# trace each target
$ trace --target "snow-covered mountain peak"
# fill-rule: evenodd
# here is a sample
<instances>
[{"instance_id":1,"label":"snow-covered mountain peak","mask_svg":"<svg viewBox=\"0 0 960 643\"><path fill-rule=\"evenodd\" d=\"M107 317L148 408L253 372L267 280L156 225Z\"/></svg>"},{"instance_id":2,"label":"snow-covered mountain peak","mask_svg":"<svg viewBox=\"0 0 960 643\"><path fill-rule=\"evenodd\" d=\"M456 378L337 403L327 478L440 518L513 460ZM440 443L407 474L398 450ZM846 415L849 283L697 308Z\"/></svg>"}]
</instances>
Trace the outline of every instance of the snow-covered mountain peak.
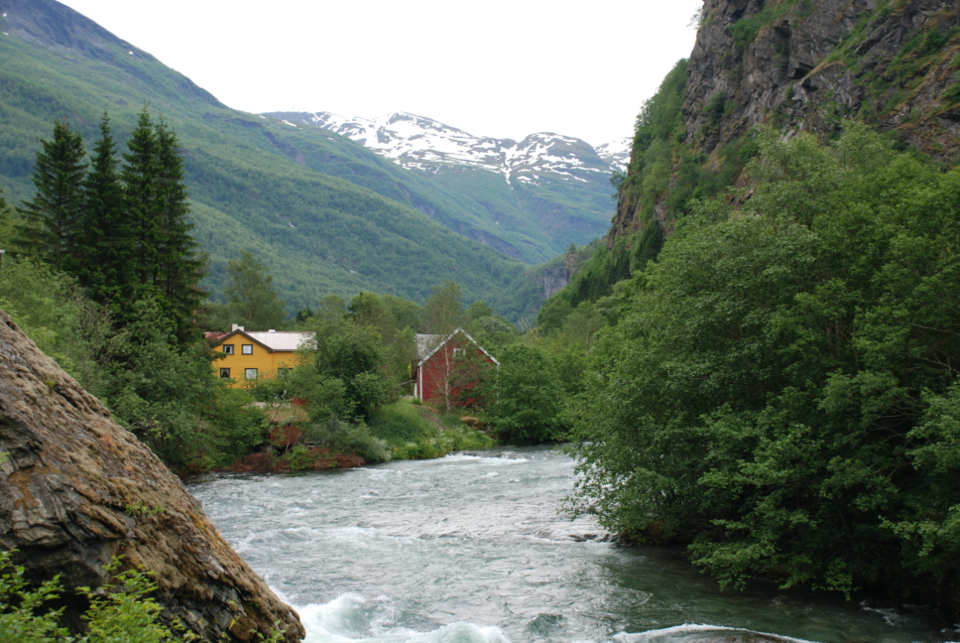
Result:
<instances>
[{"instance_id":1,"label":"snow-covered mountain peak","mask_svg":"<svg viewBox=\"0 0 960 643\"><path fill-rule=\"evenodd\" d=\"M270 116L326 129L347 137L406 167L433 171L440 166L457 165L475 167L499 173L509 182L517 180L527 183L539 183L541 175L547 174L563 179L586 181L601 173L605 174L625 164L613 151L605 157L587 143L579 139L547 132L532 134L520 141L476 136L432 119L404 112L399 112L372 119L345 117L328 112L310 113L275 113Z\"/></svg>"}]
</instances>

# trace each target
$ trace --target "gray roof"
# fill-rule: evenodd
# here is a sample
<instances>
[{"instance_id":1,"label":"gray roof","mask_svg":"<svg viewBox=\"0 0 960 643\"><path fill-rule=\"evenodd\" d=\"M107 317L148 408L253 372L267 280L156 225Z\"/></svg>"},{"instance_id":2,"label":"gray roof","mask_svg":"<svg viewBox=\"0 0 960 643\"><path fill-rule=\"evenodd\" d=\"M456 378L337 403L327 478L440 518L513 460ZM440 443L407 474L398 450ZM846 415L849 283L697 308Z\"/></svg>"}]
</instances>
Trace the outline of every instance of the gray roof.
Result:
<instances>
[{"instance_id":1,"label":"gray roof","mask_svg":"<svg viewBox=\"0 0 960 643\"><path fill-rule=\"evenodd\" d=\"M417 359L422 360L432 353L443 341L442 335L437 334L417 334L415 339L417 350Z\"/></svg>"},{"instance_id":2,"label":"gray roof","mask_svg":"<svg viewBox=\"0 0 960 643\"><path fill-rule=\"evenodd\" d=\"M263 332L254 332L244 331L245 334L260 343L275 351L294 351L300 348L305 344L311 344L314 340L314 333L308 332L279 332L275 331Z\"/></svg>"},{"instance_id":3,"label":"gray roof","mask_svg":"<svg viewBox=\"0 0 960 643\"><path fill-rule=\"evenodd\" d=\"M416 341L418 354L417 358L420 365L421 365L443 346L447 342L459 333L462 334L472 343L499 368L500 364L494 357L481 346L465 331L461 328L458 328L445 337L437 334L416 334Z\"/></svg>"}]
</instances>

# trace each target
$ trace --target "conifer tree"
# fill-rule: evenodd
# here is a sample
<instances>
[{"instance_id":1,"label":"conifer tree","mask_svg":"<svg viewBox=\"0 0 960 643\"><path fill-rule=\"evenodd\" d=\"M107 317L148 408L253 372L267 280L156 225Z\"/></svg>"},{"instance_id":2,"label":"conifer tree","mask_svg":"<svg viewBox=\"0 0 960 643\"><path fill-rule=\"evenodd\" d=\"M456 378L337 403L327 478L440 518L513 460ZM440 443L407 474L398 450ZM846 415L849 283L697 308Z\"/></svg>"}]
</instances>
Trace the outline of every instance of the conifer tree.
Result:
<instances>
[{"instance_id":1,"label":"conifer tree","mask_svg":"<svg viewBox=\"0 0 960 643\"><path fill-rule=\"evenodd\" d=\"M143 107L128 145L128 152L123 155L124 163L121 174L124 187L124 203L131 232L131 267L137 292L137 299L156 298L158 294L153 284L157 271L157 251L162 239L162 223L159 210L160 174L159 144L146 106Z\"/></svg>"},{"instance_id":2,"label":"conifer tree","mask_svg":"<svg viewBox=\"0 0 960 643\"><path fill-rule=\"evenodd\" d=\"M76 266L76 252L77 235L83 211L83 183L86 165L83 161L85 155L82 137L79 133L72 131L65 120L55 121L52 141L42 141L42 149L38 151L32 177L37 193L33 199L25 203L21 210L23 221L19 227L17 244L23 252L29 253L50 264L54 269L72 271Z\"/></svg>"},{"instance_id":3,"label":"conifer tree","mask_svg":"<svg viewBox=\"0 0 960 643\"><path fill-rule=\"evenodd\" d=\"M122 319L122 311L134 297L130 262L132 249L131 229L124 207L124 194L118 171L117 150L110 127L109 116L105 113L100 126L101 136L95 145L90 171L84 182L84 194L85 208L82 228L78 236L78 256L80 260L76 272L79 282L86 288L92 299L109 307L117 318Z\"/></svg>"},{"instance_id":4,"label":"conifer tree","mask_svg":"<svg viewBox=\"0 0 960 643\"><path fill-rule=\"evenodd\" d=\"M157 248L154 283L161 296L164 307L175 324L178 337L183 342L189 333L193 314L206 294L197 286L204 273L204 263L198 254L199 245L191 234L194 224L188 221L189 209L188 196L184 181L184 165L176 135L160 117L155 129L159 165L157 211L160 221L160 242Z\"/></svg>"}]
</instances>

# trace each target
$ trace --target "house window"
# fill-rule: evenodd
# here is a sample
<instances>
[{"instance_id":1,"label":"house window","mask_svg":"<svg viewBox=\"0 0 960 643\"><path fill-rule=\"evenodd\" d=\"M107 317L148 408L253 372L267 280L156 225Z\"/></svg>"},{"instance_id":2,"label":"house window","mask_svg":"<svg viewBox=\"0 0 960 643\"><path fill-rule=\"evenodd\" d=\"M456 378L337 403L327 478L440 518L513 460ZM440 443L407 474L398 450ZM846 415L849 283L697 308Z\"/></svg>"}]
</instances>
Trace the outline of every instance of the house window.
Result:
<instances>
[{"instance_id":1,"label":"house window","mask_svg":"<svg viewBox=\"0 0 960 643\"><path fill-rule=\"evenodd\" d=\"M243 344L242 347L242 354L245 355L252 355L253 353L253 345L251 344Z\"/></svg>"},{"instance_id":2,"label":"house window","mask_svg":"<svg viewBox=\"0 0 960 643\"><path fill-rule=\"evenodd\" d=\"M220 368L220 378L227 379L231 378L230 377L230 368Z\"/></svg>"},{"instance_id":3,"label":"house window","mask_svg":"<svg viewBox=\"0 0 960 643\"><path fill-rule=\"evenodd\" d=\"M245 378L248 380L256 380L258 376L258 368L245 368Z\"/></svg>"},{"instance_id":4,"label":"house window","mask_svg":"<svg viewBox=\"0 0 960 643\"><path fill-rule=\"evenodd\" d=\"M223 346L222 344L223 353L226 355L234 355L234 345L230 344L224 344Z\"/></svg>"},{"instance_id":5,"label":"house window","mask_svg":"<svg viewBox=\"0 0 960 643\"><path fill-rule=\"evenodd\" d=\"M454 348L453 350L453 354L455 359L463 359L465 356L465 349L461 348Z\"/></svg>"}]
</instances>

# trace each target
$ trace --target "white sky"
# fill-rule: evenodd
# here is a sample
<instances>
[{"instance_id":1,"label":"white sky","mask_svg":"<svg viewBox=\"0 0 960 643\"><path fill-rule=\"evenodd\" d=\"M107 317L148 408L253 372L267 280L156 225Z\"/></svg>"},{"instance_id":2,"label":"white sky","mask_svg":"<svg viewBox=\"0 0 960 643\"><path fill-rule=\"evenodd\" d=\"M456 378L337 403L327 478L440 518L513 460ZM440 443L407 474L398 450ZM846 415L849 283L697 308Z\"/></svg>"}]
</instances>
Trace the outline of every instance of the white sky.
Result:
<instances>
[{"instance_id":1,"label":"white sky","mask_svg":"<svg viewBox=\"0 0 960 643\"><path fill-rule=\"evenodd\" d=\"M689 21L703 0L490 0L468 3L434 0L354 0L350 2L291 0L279 4L234 0L60 0L185 75L230 107L254 113L273 111L325 111L368 118L404 111L428 117L476 135L518 139L542 130L582 138L595 146L632 133L633 121L644 100L650 97L677 60L690 55L696 34Z\"/></svg>"}]
</instances>

